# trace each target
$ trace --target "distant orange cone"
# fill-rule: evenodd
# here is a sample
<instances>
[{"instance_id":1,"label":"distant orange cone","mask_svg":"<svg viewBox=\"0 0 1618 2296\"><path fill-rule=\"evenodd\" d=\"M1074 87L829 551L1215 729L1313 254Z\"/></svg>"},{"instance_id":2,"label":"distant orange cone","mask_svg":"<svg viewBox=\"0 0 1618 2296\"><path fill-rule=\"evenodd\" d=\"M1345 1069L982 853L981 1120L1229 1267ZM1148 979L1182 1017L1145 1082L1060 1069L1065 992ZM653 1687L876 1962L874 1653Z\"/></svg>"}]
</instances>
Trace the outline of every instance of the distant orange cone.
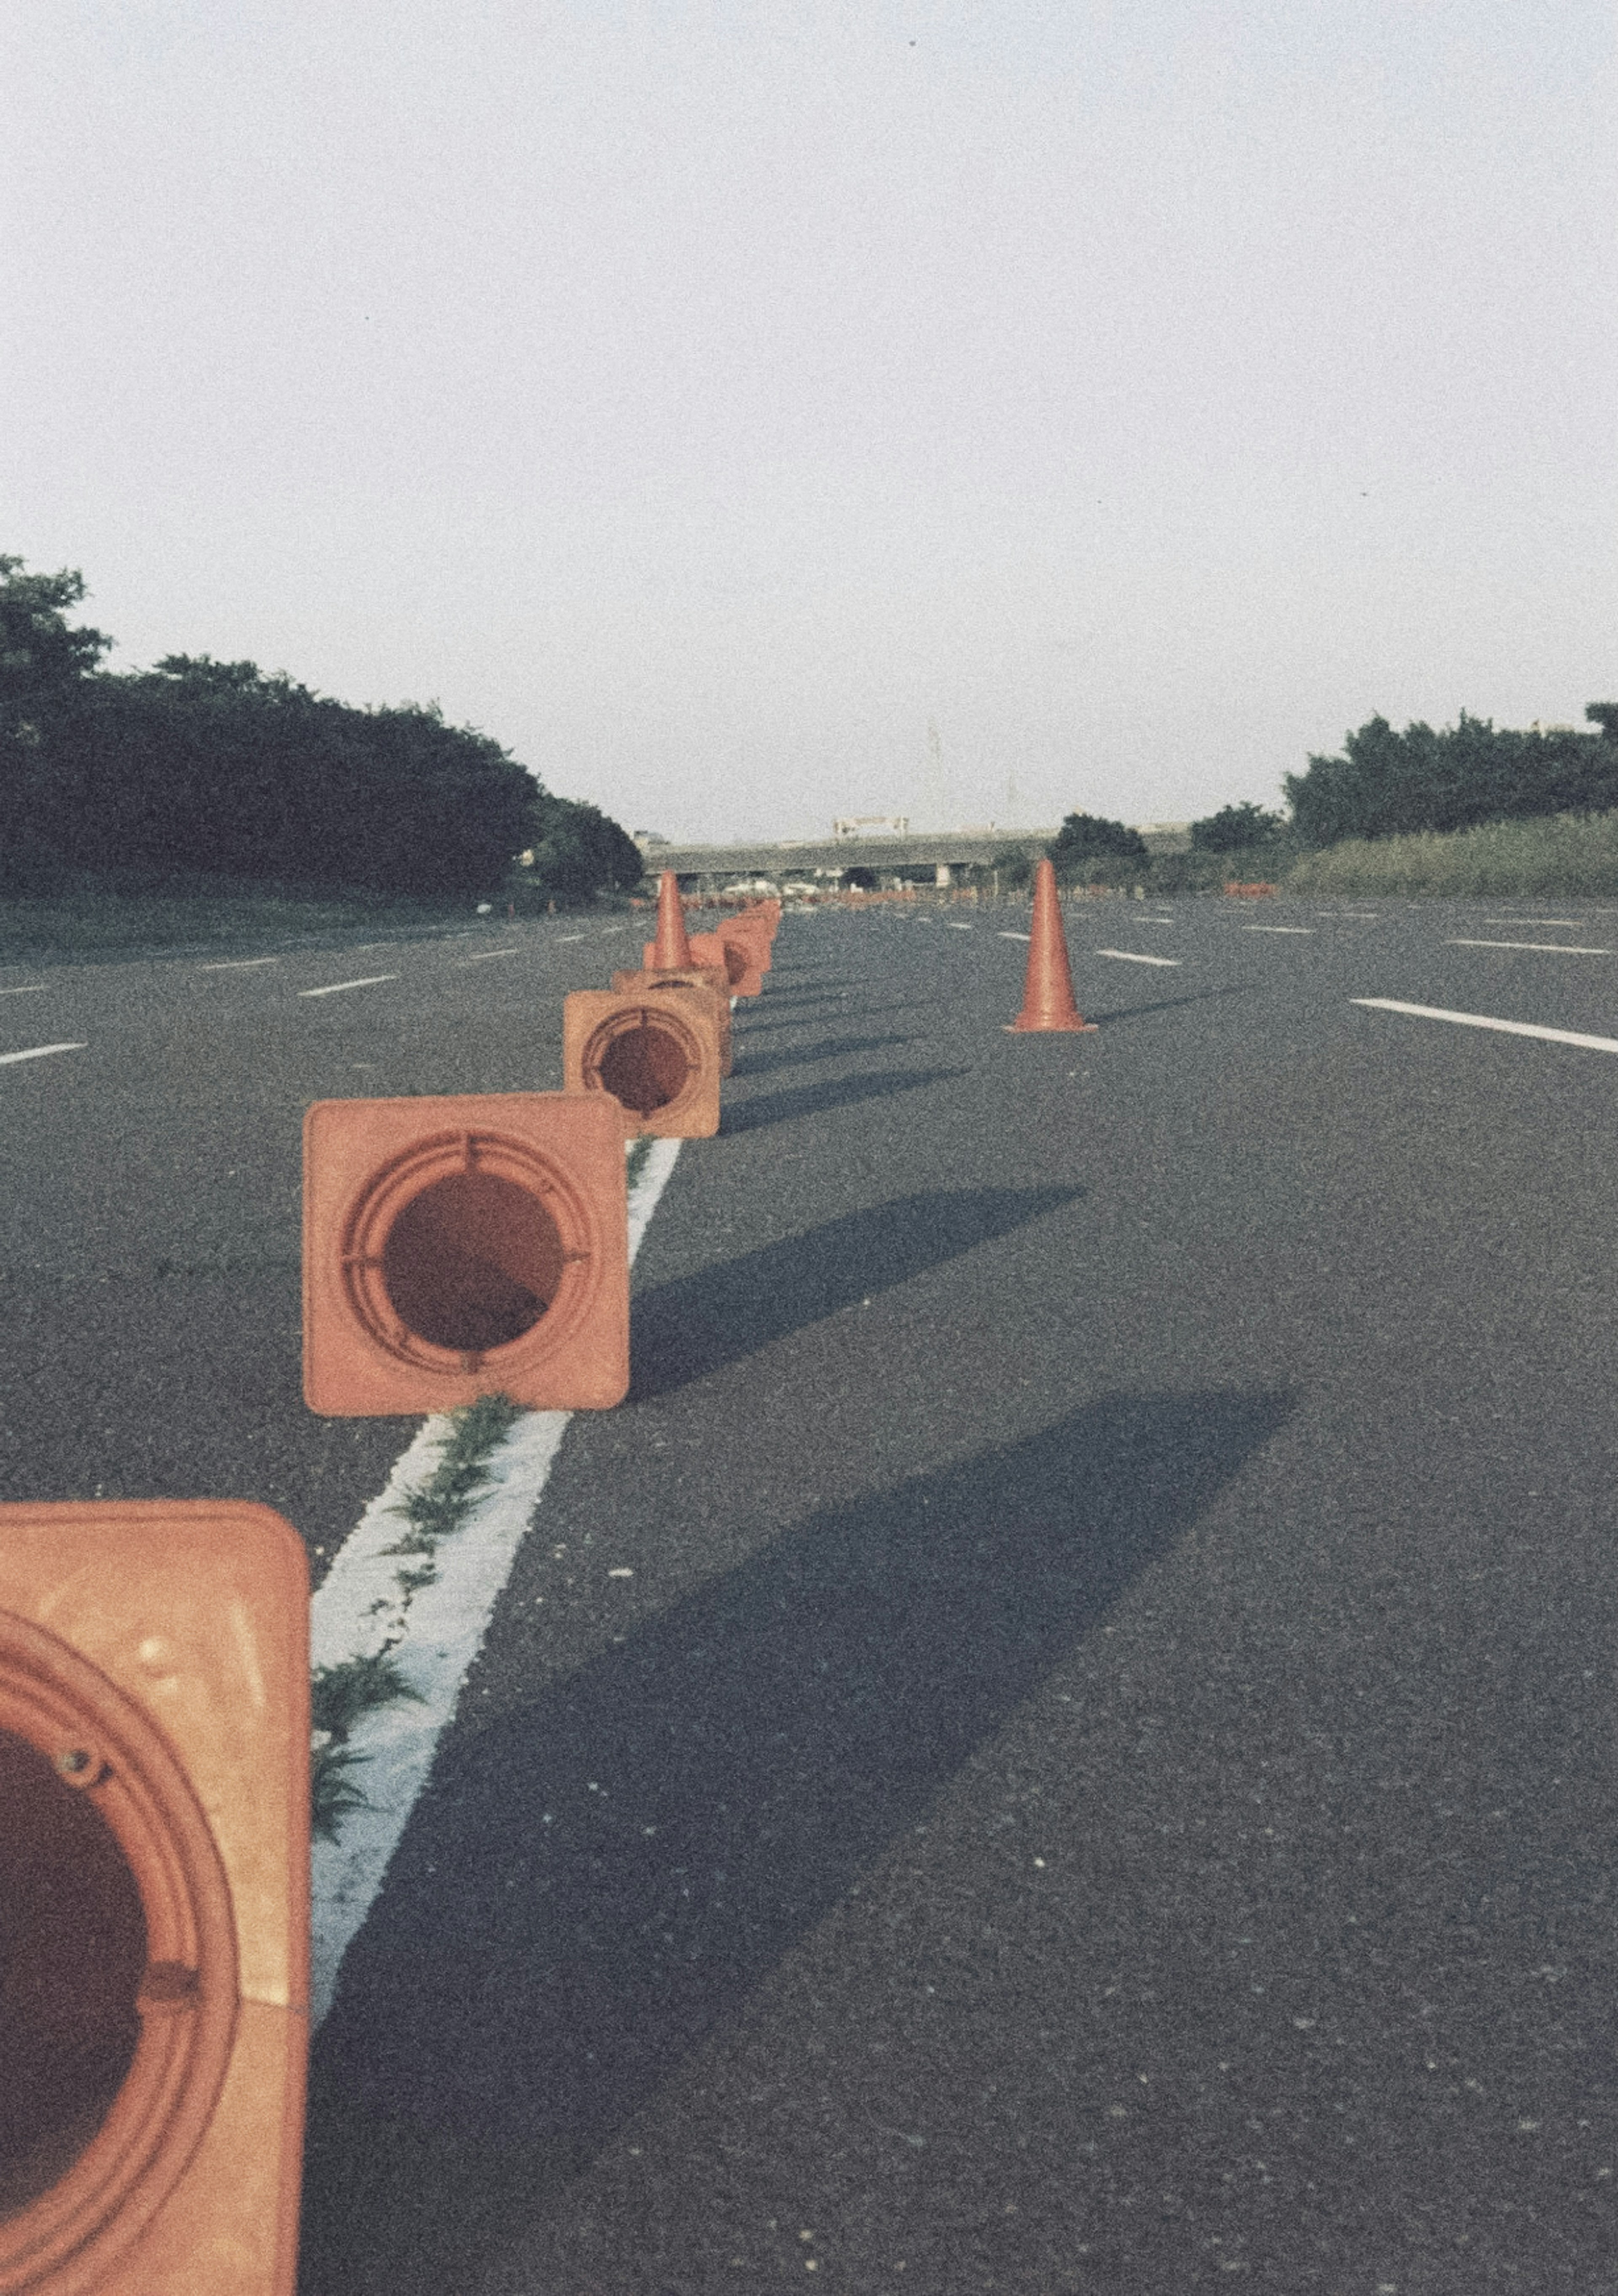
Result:
<instances>
[{"instance_id":1,"label":"distant orange cone","mask_svg":"<svg viewBox=\"0 0 1618 2296\"><path fill-rule=\"evenodd\" d=\"M666 870L661 874L656 934L649 964L656 970L687 969L693 964L677 873Z\"/></svg>"},{"instance_id":2,"label":"distant orange cone","mask_svg":"<svg viewBox=\"0 0 1618 2296\"><path fill-rule=\"evenodd\" d=\"M1097 1024L1086 1021L1077 1008L1072 987L1071 966L1057 895L1053 865L1048 858L1039 861L1036 870L1030 947L1023 1008L1016 1020L1007 1026L1009 1032L1076 1032L1094 1029Z\"/></svg>"}]
</instances>

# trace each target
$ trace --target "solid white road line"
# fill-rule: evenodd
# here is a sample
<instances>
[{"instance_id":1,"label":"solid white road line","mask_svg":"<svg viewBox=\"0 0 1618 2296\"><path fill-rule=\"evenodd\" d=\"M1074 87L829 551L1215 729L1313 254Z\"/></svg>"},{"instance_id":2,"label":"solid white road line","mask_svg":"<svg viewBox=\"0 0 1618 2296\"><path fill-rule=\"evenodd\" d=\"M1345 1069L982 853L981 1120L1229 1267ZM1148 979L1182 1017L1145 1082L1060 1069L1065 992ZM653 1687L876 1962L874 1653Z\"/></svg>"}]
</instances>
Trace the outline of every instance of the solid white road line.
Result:
<instances>
[{"instance_id":1,"label":"solid white road line","mask_svg":"<svg viewBox=\"0 0 1618 2296\"><path fill-rule=\"evenodd\" d=\"M1097 948L1092 953L1099 956L1159 966L1178 966L1181 961L1154 955L1107 948Z\"/></svg>"},{"instance_id":2,"label":"solid white road line","mask_svg":"<svg viewBox=\"0 0 1618 2296\"><path fill-rule=\"evenodd\" d=\"M277 955L267 955L254 959L213 962L199 966L200 970L249 969L275 964L283 960Z\"/></svg>"},{"instance_id":3,"label":"solid white road line","mask_svg":"<svg viewBox=\"0 0 1618 2296\"><path fill-rule=\"evenodd\" d=\"M476 954L458 962L467 964L487 961L524 952L522 944Z\"/></svg>"},{"instance_id":4,"label":"solid white road line","mask_svg":"<svg viewBox=\"0 0 1618 2296\"><path fill-rule=\"evenodd\" d=\"M41 993L48 988L50 984L30 984L25 986L9 987L0 990L0 995Z\"/></svg>"},{"instance_id":5,"label":"solid white road line","mask_svg":"<svg viewBox=\"0 0 1618 2296\"><path fill-rule=\"evenodd\" d=\"M1032 939L1030 934L1014 931L1000 931L998 937L1026 942Z\"/></svg>"},{"instance_id":6,"label":"solid white road line","mask_svg":"<svg viewBox=\"0 0 1618 2296\"><path fill-rule=\"evenodd\" d=\"M1440 1021L1520 1035L1587 1048L1618 1054L1618 1039L1552 1028L1381 998L1356 998L1349 1000L1356 1004Z\"/></svg>"},{"instance_id":7,"label":"solid white road line","mask_svg":"<svg viewBox=\"0 0 1618 2296\"><path fill-rule=\"evenodd\" d=\"M331 2005L343 1956L379 1892L390 1858L429 1774L437 1747L531 1521L571 1413L526 1413L487 1464L493 1480L457 1529L437 1548L435 1579L416 1592L409 1610L409 1631L391 1654L423 1702L398 1702L365 1716L350 1733L349 1746L365 1759L358 1779L368 1806L344 1815L339 1841L314 1841L311 2030L317 2027ZM430 1479L451 1429L447 1416L429 1417L336 1556L311 1607L311 1663L328 1666L376 1651L397 1604L398 1555L388 1553L401 1535L398 1506L406 1490ZM629 1200L628 1243L632 1263L679 1152L678 1140L655 1140Z\"/></svg>"},{"instance_id":8,"label":"solid white road line","mask_svg":"<svg viewBox=\"0 0 1618 2296\"><path fill-rule=\"evenodd\" d=\"M316 997L397 980L399 976L383 975L368 977L297 992L301 997Z\"/></svg>"},{"instance_id":9,"label":"solid white road line","mask_svg":"<svg viewBox=\"0 0 1618 2296\"><path fill-rule=\"evenodd\" d=\"M87 1048L86 1043L59 1043L0 1054L0 1064L19 1062L72 1050Z\"/></svg>"},{"instance_id":10,"label":"solid white road line","mask_svg":"<svg viewBox=\"0 0 1618 2296\"><path fill-rule=\"evenodd\" d=\"M1548 944L1453 938L1446 939L1443 945L1451 946L1486 947L1540 952L1608 955L1614 953L1612 949L1558 944Z\"/></svg>"},{"instance_id":11,"label":"solid white road line","mask_svg":"<svg viewBox=\"0 0 1618 2296\"><path fill-rule=\"evenodd\" d=\"M1296 934L1311 935L1317 929L1308 928L1292 928L1256 925L1250 925L1242 929L1246 931L1254 932Z\"/></svg>"}]
</instances>

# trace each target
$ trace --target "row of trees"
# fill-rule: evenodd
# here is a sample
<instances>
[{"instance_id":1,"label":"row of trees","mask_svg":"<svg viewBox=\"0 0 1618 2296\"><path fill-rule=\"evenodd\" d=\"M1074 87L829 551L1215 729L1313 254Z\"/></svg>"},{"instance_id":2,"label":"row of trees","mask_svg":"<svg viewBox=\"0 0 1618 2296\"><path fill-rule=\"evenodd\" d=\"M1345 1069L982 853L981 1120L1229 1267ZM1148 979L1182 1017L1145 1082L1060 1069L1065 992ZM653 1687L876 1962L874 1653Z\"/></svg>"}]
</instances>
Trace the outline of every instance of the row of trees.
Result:
<instances>
[{"instance_id":1,"label":"row of trees","mask_svg":"<svg viewBox=\"0 0 1618 2296\"><path fill-rule=\"evenodd\" d=\"M495 740L474 729L447 725L436 705L357 709L247 662L171 654L146 671L116 676L98 667L112 639L66 619L86 594L79 573L29 574L19 558L0 556L0 814L6 823L0 863L12 884L47 880L65 868L106 875L199 873L431 898L488 895L505 886L519 853L533 854L522 880L542 893L572 898L639 882L643 863L632 840L595 808L554 797Z\"/></svg>"},{"instance_id":2,"label":"row of trees","mask_svg":"<svg viewBox=\"0 0 1618 2296\"><path fill-rule=\"evenodd\" d=\"M1305 773L1284 778L1288 815L1245 802L1227 807L1189 826L1192 854L1280 860L1348 839L1450 831L1500 820L1618 809L1618 703L1592 702L1584 714L1595 730L1514 731L1461 713L1456 726L1438 730L1413 722L1401 735L1380 715L1347 736L1341 756L1311 755ZM1063 882L1119 882L1150 857L1140 833L1115 821L1074 812L1047 849Z\"/></svg>"}]
</instances>

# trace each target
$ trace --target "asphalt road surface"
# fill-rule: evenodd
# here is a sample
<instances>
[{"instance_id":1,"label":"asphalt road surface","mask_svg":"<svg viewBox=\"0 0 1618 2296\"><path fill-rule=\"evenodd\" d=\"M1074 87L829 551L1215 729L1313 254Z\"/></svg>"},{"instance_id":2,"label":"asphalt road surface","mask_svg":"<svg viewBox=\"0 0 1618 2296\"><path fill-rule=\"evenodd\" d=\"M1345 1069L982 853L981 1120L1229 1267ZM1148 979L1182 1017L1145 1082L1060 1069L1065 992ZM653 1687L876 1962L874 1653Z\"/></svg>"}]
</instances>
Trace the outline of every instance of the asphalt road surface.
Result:
<instances>
[{"instance_id":1,"label":"asphalt road surface","mask_svg":"<svg viewBox=\"0 0 1618 2296\"><path fill-rule=\"evenodd\" d=\"M939 2296L1257 2288L1351 2296L1618 2291L1614 1695L1618 1582L1613 1324L1618 1052L1427 1017L1434 1009L1618 1041L1618 909L1594 904L1202 901L1069 909L1083 1036L1015 1036L1026 910L789 914L763 996L740 1011L721 1136L685 1146L637 1262L631 1399L574 1421L381 1894L349 1950L312 2060L301 2288L312 2296L690 2296L784 2284ZM218 961L0 967L0 1054L78 1046L1 1064L0 1496L243 1496L277 1506L308 1538L317 1578L420 1423L316 1421L299 1388L299 1125L312 1098L557 1087L562 995L604 983L628 939L564 922Z\"/></svg>"}]
</instances>

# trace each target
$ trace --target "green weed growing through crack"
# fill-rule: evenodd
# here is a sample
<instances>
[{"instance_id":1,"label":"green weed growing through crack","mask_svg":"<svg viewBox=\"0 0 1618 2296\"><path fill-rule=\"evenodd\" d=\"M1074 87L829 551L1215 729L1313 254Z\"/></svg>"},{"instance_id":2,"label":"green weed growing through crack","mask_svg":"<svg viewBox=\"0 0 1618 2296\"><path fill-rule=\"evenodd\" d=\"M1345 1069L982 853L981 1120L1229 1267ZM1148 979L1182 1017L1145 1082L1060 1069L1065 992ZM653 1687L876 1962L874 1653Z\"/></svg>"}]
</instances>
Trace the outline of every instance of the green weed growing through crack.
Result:
<instances>
[{"instance_id":1,"label":"green weed growing through crack","mask_svg":"<svg viewBox=\"0 0 1618 2296\"><path fill-rule=\"evenodd\" d=\"M450 1431L434 1472L423 1485L407 1492L392 1511L405 1517L407 1529L385 1554L407 1559L396 1574L397 1605L381 1651L312 1670L311 1823L316 1836L336 1841L343 1816L368 1805L351 1772L366 1759L349 1745L349 1733L363 1716L392 1703L419 1700L391 1654L403 1639L413 1595L436 1578L436 1551L439 1541L460 1529L471 1508L493 1480L488 1464L524 1408L503 1394L486 1396L449 1414Z\"/></svg>"}]
</instances>

